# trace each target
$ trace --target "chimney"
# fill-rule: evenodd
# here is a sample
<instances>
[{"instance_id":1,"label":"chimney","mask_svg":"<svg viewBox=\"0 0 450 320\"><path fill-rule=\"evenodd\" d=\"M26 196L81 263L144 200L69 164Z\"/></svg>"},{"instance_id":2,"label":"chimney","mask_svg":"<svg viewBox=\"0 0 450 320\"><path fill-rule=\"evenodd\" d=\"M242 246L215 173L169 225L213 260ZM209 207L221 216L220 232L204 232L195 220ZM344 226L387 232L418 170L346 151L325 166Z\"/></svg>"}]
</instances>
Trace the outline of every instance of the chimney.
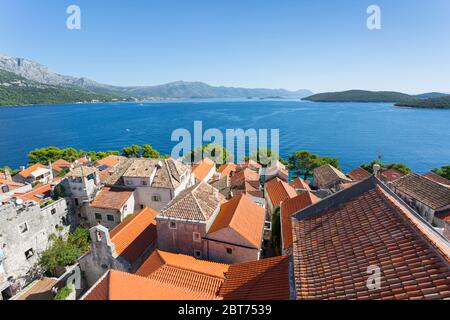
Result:
<instances>
[{"instance_id":1,"label":"chimney","mask_svg":"<svg viewBox=\"0 0 450 320\"><path fill-rule=\"evenodd\" d=\"M12 181L12 178L10 173L8 169L5 168L4 173L4 179L8 181Z\"/></svg>"},{"instance_id":2,"label":"chimney","mask_svg":"<svg viewBox=\"0 0 450 320\"><path fill-rule=\"evenodd\" d=\"M376 164L373 165L373 172L375 176L377 176L379 171L380 171L381 167L380 165L376 163Z\"/></svg>"},{"instance_id":3,"label":"chimney","mask_svg":"<svg viewBox=\"0 0 450 320\"><path fill-rule=\"evenodd\" d=\"M25 170L25 166L20 166L20 171L24 171Z\"/></svg>"}]
</instances>

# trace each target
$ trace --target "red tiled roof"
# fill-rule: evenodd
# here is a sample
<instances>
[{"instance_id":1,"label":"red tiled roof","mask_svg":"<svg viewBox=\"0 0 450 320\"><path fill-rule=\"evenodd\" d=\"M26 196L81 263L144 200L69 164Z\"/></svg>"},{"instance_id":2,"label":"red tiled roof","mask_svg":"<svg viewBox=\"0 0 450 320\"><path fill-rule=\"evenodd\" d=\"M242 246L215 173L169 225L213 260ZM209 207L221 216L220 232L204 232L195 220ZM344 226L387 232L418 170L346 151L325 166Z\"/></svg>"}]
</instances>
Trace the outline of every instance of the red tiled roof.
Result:
<instances>
[{"instance_id":1,"label":"red tiled roof","mask_svg":"<svg viewBox=\"0 0 450 320\"><path fill-rule=\"evenodd\" d=\"M295 287L298 299L435 299L450 298L450 251L448 243L418 217L417 213L411 211L404 206L402 202L373 177L323 200L294 216L293 225L293 256ZM370 275L369 266L378 266L381 272L380 289L369 289L367 285Z\"/></svg>"},{"instance_id":2,"label":"red tiled roof","mask_svg":"<svg viewBox=\"0 0 450 320\"><path fill-rule=\"evenodd\" d=\"M201 292L189 290L181 287L177 287L166 283L132 274L111 269L93 286L83 298L83 300L203 300L220 299L218 298L212 298L208 295Z\"/></svg>"},{"instance_id":3,"label":"red tiled roof","mask_svg":"<svg viewBox=\"0 0 450 320\"><path fill-rule=\"evenodd\" d=\"M224 228L229 228L234 231L256 248L260 248L261 246L265 215L265 210L257 204L251 200L245 195L240 195L234 197L226 203L222 204L220 210L213 223L208 231L208 236ZM227 241L232 243L232 240Z\"/></svg>"},{"instance_id":4,"label":"red tiled roof","mask_svg":"<svg viewBox=\"0 0 450 320\"><path fill-rule=\"evenodd\" d=\"M115 245L117 254L132 264L141 256L143 252L155 242L157 238L156 222L154 218L157 214L157 212L150 208L146 208L136 213L131 217L125 220L117 226L110 232L111 240Z\"/></svg>"},{"instance_id":5,"label":"red tiled roof","mask_svg":"<svg viewBox=\"0 0 450 320\"><path fill-rule=\"evenodd\" d=\"M297 194L295 190L287 183L278 179L278 180L274 179L269 182L269 183L265 185L266 191L273 206L274 207L278 206L281 202L294 197L298 195Z\"/></svg>"},{"instance_id":6,"label":"red tiled roof","mask_svg":"<svg viewBox=\"0 0 450 320\"><path fill-rule=\"evenodd\" d=\"M230 184L233 186L237 186L242 185L247 181L258 181L258 183L260 178L259 174L252 170L247 168L243 170L235 173L231 176L230 180Z\"/></svg>"},{"instance_id":7,"label":"red tiled roof","mask_svg":"<svg viewBox=\"0 0 450 320\"><path fill-rule=\"evenodd\" d=\"M204 159L194 165L192 169L192 173L195 174L196 179L201 180L205 179L210 172L215 168L215 163L211 160L208 158L204 158Z\"/></svg>"},{"instance_id":8,"label":"red tiled roof","mask_svg":"<svg viewBox=\"0 0 450 320\"><path fill-rule=\"evenodd\" d=\"M242 163L236 165L236 170L239 171L243 170L248 168L252 170L254 169L260 170L258 169L262 168L262 167L259 163L254 160L250 159L249 161L246 161Z\"/></svg>"},{"instance_id":9,"label":"red tiled roof","mask_svg":"<svg viewBox=\"0 0 450 320\"><path fill-rule=\"evenodd\" d=\"M40 163L37 163L33 165L22 171L17 174L21 175L24 178L28 178L31 173L41 168L45 168L45 166Z\"/></svg>"},{"instance_id":10,"label":"red tiled roof","mask_svg":"<svg viewBox=\"0 0 450 320\"><path fill-rule=\"evenodd\" d=\"M114 155L110 155L102 159L100 159L96 161L99 167L100 166L106 166L110 168L112 168L116 166L119 162L120 160L120 156Z\"/></svg>"},{"instance_id":11,"label":"red tiled roof","mask_svg":"<svg viewBox=\"0 0 450 320\"><path fill-rule=\"evenodd\" d=\"M448 186L450 187L450 180L447 179L434 173L435 172L430 172L423 175L423 176L437 183L439 183L443 185Z\"/></svg>"},{"instance_id":12,"label":"red tiled roof","mask_svg":"<svg viewBox=\"0 0 450 320\"><path fill-rule=\"evenodd\" d=\"M155 250L152 254L142 265L135 274L155 280L159 282L194 291L203 293L213 298L217 296L218 291L224 280L224 276L230 265L202 260L186 255Z\"/></svg>"},{"instance_id":13,"label":"red tiled roof","mask_svg":"<svg viewBox=\"0 0 450 320\"><path fill-rule=\"evenodd\" d=\"M381 174L382 178L388 182L391 182L399 178L405 175L399 171L395 169L388 169L388 170L381 172Z\"/></svg>"},{"instance_id":14,"label":"red tiled roof","mask_svg":"<svg viewBox=\"0 0 450 320\"><path fill-rule=\"evenodd\" d=\"M351 178L352 180L357 181L363 180L371 176L371 174L362 168L360 167L354 169L347 174L347 176Z\"/></svg>"},{"instance_id":15,"label":"red tiled roof","mask_svg":"<svg viewBox=\"0 0 450 320\"><path fill-rule=\"evenodd\" d=\"M229 176L231 172L235 172L236 170L236 165L233 163L226 163L228 164L224 164L216 171L221 174L220 175L221 177L225 176Z\"/></svg>"},{"instance_id":16,"label":"red tiled roof","mask_svg":"<svg viewBox=\"0 0 450 320\"><path fill-rule=\"evenodd\" d=\"M90 206L98 208L111 209L121 210L125 204L132 196L134 192L133 190L124 189L118 188L104 187L92 202Z\"/></svg>"},{"instance_id":17,"label":"red tiled roof","mask_svg":"<svg viewBox=\"0 0 450 320\"><path fill-rule=\"evenodd\" d=\"M400 178L392 182L392 186L397 190L426 205L434 210L439 210L450 205L450 188L435 182L420 175L413 173L411 173Z\"/></svg>"},{"instance_id":18,"label":"red tiled roof","mask_svg":"<svg viewBox=\"0 0 450 320\"><path fill-rule=\"evenodd\" d=\"M26 201L32 200L37 202L38 203L39 203L45 198L51 197L52 187L49 183L44 185L40 185L36 187L30 191L25 193L18 193L14 194L15 197L23 200ZM41 198L36 195L40 195L44 196Z\"/></svg>"},{"instance_id":19,"label":"red tiled roof","mask_svg":"<svg viewBox=\"0 0 450 320\"><path fill-rule=\"evenodd\" d=\"M11 187L11 190L25 186L25 184L17 182L11 180L1 179L0 177L0 185L7 185Z\"/></svg>"},{"instance_id":20,"label":"red tiled roof","mask_svg":"<svg viewBox=\"0 0 450 320\"><path fill-rule=\"evenodd\" d=\"M297 190L298 189L302 190L311 191L311 189L308 182L304 180L299 177L296 178L290 182L289 183L290 186Z\"/></svg>"},{"instance_id":21,"label":"red tiled roof","mask_svg":"<svg viewBox=\"0 0 450 320\"><path fill-rule=\"evenodd\" d=\"M225 275L225 282L221 287L219 293L225 300L287 300L290 298L289 277L289 256L279 257L269 258L256 261L231 265L228 271Z\"/></svg>"},{"instance_id":22,"label":"red tiled roof","mask_svg":"<svg viewBox=\"0 0 450 320\"><path fill-rule=\"evenodd\" d=\"M51 162L52 168L52 169L59 173L60 172L66 169L70 169L71 164L67 161L63 159L59 159L52 163Z\"/></svg>"},{"instance_id":23,"label":"red tiled roof","mask_svg":"<svg viewBox=\"0 0 450 320\"><path fill-rule=\"evenodd\" d=\"M305 192L300 194L293 198L289 199L281 203L281 210L280 215L282 236L283 248L286 249L292 246L292 215L305 208L321 200L321 199L316 196L310 192Z\"/></svg>"}]
</instances>

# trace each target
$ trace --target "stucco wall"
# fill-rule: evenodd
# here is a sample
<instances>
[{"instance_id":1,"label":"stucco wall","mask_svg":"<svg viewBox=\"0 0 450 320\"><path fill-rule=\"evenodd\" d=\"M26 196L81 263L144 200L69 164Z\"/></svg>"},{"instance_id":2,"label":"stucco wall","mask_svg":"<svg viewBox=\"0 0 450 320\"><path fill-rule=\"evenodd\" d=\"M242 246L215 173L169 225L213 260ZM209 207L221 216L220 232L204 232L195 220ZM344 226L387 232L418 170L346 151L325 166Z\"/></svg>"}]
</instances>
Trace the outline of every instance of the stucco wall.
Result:
<instances>
[{"instance_id":1,"label":"stucco wall","mask_svg":"<svg viewBox=\"0 0 450 320\"><path fill-rule=\"evenodd\" d=\"M200 250L203 254L203 240L198 241L194 241L193 234L195 232L199 232L202 239L206 234L206 223L192 223L173 220L177 225L176 229L169 228L169 224L170 220L157 218L158 248L162 250L194 256L194 250Z\"/></svg>"}]
</instances>

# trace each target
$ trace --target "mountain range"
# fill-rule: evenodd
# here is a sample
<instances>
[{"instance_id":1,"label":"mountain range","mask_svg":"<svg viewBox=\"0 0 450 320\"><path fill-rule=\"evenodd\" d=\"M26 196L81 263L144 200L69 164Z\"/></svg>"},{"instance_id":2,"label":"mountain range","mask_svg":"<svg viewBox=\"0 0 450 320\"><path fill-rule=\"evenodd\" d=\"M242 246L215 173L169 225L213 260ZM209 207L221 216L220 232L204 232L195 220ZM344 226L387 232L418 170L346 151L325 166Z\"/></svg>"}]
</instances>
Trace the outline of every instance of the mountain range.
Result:
<instances>
[{"instance_id":1,"label":"mountain range","mask_svg":"<svg viewBox=\"0 0 450 320\"><path fill-rule=\"evenodd\" d=\"M93 80L82 77L80 78L59 74L52 71L46 66L30 60L21 58L14 58L0 53L0 70L8 71L33 82L51 86L75 88L91 93L109 96L119 98L128 98L132 97L139 98L149 97L172 98L259 98L271 97L292 98L302 98L311 95L312 91L306 90L290 91L283 89L271 89L257 88L253 89L234 87L213 86L200 82L190 82L180 81L154 86L127 86L123 87L99 83Z\"/></svg>"}]
</instances>

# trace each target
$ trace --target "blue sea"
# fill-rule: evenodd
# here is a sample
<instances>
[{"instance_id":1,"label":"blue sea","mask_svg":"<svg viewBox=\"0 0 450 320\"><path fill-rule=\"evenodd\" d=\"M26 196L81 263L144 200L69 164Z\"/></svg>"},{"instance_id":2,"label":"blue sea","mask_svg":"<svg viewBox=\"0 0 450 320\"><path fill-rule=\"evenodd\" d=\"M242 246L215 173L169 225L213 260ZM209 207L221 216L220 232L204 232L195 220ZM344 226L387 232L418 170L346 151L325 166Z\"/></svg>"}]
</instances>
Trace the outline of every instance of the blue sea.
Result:
<instances>
[{"instance_id":1,"label":"blue sea","mask_svg":"<svg viewBox=\"0 0 450 320\"><path fill-rule=\"evenodd\" d=\"M149 143L163 154L169 154L176 143L171 141L172 130L183 128L193 132L194 120L203 120L203 131L209 128L228 129L264 128L280 130L280 153L282 157L299 150L309 150L314 153L338 158L345 172L363 163L369 162L381 155L384 162L403 162L419 173L450 163L450 110L399 108L391 104L377 103L318 103L294 100L269 100L250 99L246 100L185 100L157 102L110 103L0 107L0 167L7 165L15 168L28 163L27 154L32 149L53 145L60 148L71 147L86 150L118 150L127 145Z\"/></svg>"}]
</instances>

